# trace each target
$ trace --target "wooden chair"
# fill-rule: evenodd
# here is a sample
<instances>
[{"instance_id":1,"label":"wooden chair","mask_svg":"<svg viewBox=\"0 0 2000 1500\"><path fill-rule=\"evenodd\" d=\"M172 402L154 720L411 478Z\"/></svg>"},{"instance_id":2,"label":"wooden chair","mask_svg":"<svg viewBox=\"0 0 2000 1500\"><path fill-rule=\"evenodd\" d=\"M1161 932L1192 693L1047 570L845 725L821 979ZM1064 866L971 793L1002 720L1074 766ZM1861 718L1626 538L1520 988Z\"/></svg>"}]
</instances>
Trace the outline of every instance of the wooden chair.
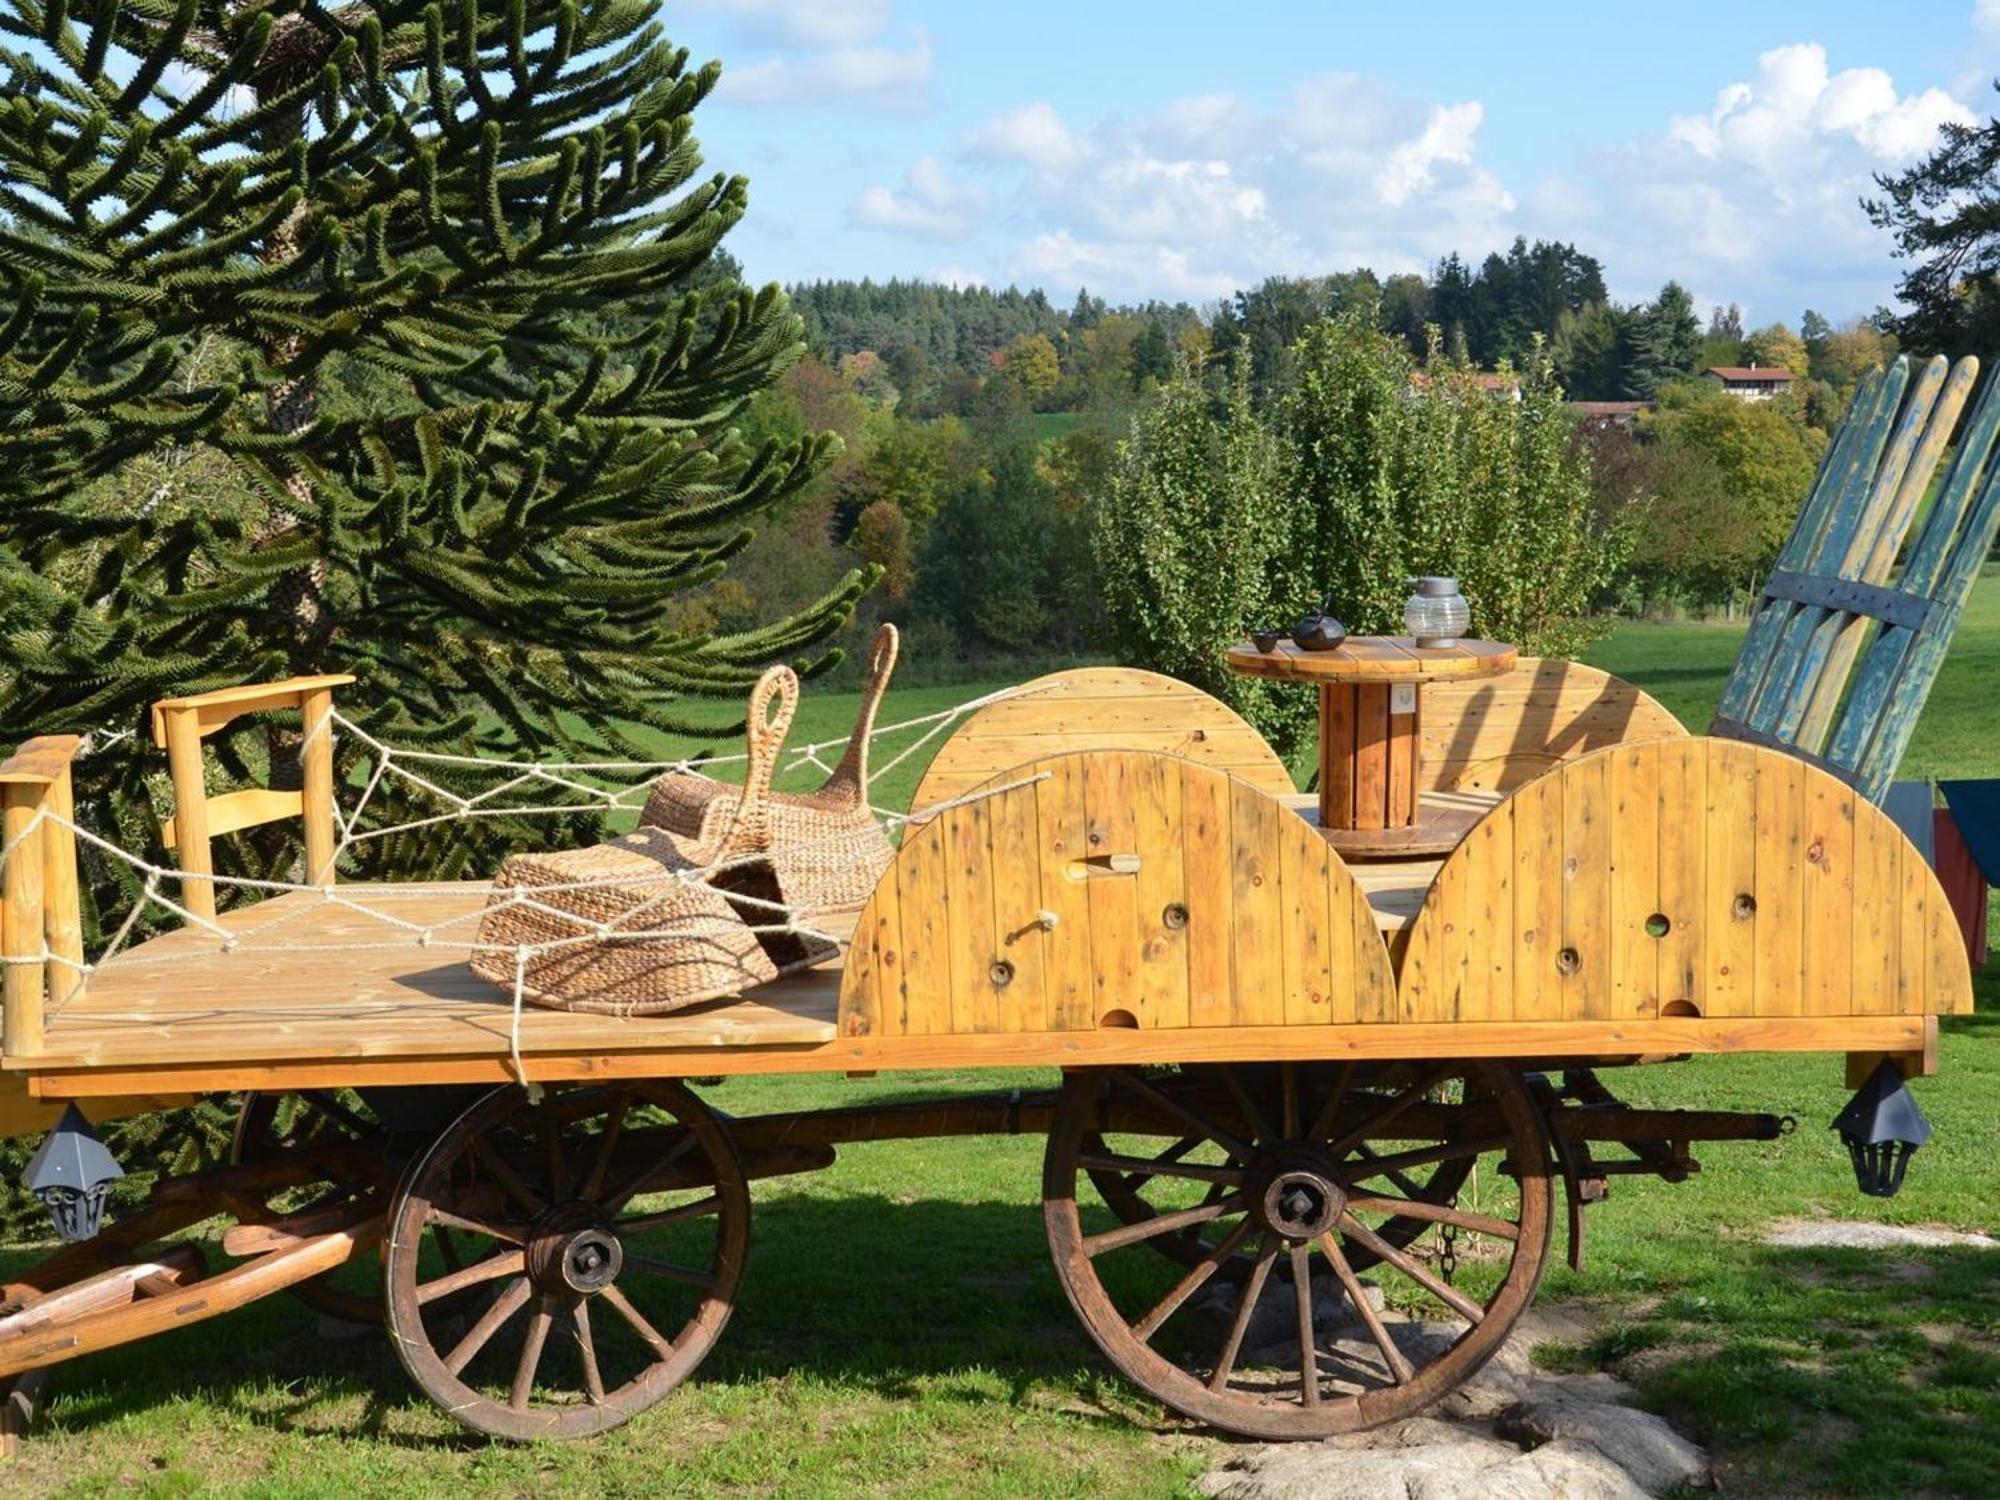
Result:
<instances>
[{"instance_id":1,"label":"wooden chair","mask_svg":"<svg viewBox=\"0 0 2000 1500\"><path fill-rule=\"evenodd\" d=\"M1941 356L1928 361L1913 381L1907 356L1864 379L1768 580L1709 732L1789 751L1879 801L1885 796L1944 656L1962 608L2000 525L2000 490L1992 464L2000 412L1995 380L1990 379L1961 435L1927 514L1923 503L1978 375L1978 360L1967 356L1952 366ZM1905 540L1921 515L1924 520L1898 572Z\"/></svg>"},{"instance_id":2,"label":"wooden chair","mask_svg":"<svg viewBox=\"0 0 2000 1500\"><path fill-rule=\"evenodd\" d=\"M353 683L354 677L334 673L158 701L151 710L153 741L167 753L175 801L175 815L163 826L163 841L176 855L182 874L183 905L197 917L213 921L217 913L210 842L216 836L293 817L302 819L305 856L304 884L333 884L336 847L333 748L329 724L335 688ZM207 792L201 741L246 713L296 710L302 717L301 789L246 788L211 797Z\"/></svg>"}]
</instances>

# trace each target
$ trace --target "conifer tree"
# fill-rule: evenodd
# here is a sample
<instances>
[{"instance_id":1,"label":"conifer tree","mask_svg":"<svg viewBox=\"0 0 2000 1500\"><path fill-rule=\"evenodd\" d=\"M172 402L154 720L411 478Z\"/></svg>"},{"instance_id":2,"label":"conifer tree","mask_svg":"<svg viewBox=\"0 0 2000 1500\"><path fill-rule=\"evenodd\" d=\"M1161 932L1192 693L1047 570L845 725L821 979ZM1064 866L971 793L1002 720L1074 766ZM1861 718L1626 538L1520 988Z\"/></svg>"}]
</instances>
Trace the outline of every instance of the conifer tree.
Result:
<instances>
[{"instance_id":1,"label":"conifer tree","mask_svg":"<svg viewBox=\"0 0 2000 1500\"><path fill-rule=\"evenodd\" d=\"M801 325L776 286L754 293L717 271L719 241L746 209L743 178L703 174L690 117L720 76L669 43L638 0L376 0L0 0L0 571L0 738L90 727L130 730L157 696L311 672L355 672L342 708L387 740L449 747L642 753L628 729L681 730L684 694L738 695L769 660L810 656L871 580L858 572L808 610L745 634L711 638L675 628L675 596L718 576L756 518L799 490L832 454L831 435L751 448L732 420L802 349ZM132 834L152 823L137 777L157 756L141 738L87 758L84 788ZM284 755L249 733L219 737L224 765L282 776ZM151 465L202 477L185 495L132 484ZM238 866L283 870L289 853L274 845Z\"/></svg>"}]
</instances>

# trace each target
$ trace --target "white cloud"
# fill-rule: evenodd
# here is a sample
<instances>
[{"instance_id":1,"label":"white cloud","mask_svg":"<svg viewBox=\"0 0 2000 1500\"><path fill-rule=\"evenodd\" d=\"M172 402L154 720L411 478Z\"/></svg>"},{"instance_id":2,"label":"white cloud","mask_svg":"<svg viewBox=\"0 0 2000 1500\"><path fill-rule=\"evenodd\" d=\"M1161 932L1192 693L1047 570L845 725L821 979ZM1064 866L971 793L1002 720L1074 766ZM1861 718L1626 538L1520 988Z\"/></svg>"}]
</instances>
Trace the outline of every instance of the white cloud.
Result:
<instances>
[{"instance_id":1,"label":"white cloud","mask_svg":"<svg viewBox=\"0 0 2000 1500\"><path fill-rule=\"evenodd\" d=\"M872 39L884 29L889 19L889 0L681 0L679 9L725 15L737 20L748 34L773 38L794 45L828 47L858 44Z\"/></svg>"},{"instance_id":2,"label":"white cloud","mask_svg":"<svg viewBox=\"0 0 2000 1500\"><path fill-rule=\"evenodd\" d=\"M988 285L988 279L983 274L957 266L947 265L934 268L928 273L929 279L940 284L958 289L973 288L982 288Z\"/></svg>"},{"instance_id":3,"label":"white cloud","mask_svg":"<svg viewBox=\"0 0 2000 1500\"><path fill-rule=\"evenodd\" d=\"M969 233L975 215L987 199L982 190L953 181L935 159L928 155L919 159L906 175L902 192L878 184L865 187L854 205L853 218L862 227L943 239L960 239Z\"/></svg>"},{"instance_id":4,"label":"white cloud","mask_svg":"<svg viewBox=\"0 0 2000 1500\"><path fill-rule=\"evenodd\" d=\"M896 107L913 108L924 102L933 70L933 53L929 38L919 35L909 50L880 46L845 46L799 56L770 58L724 74L719 93L735 103L754 105L800 105L847 99L869 99Z\"/></svg>"},{"instance_id":5,"label":"white cloud","mask_svg":"<svg viewBox=\"0 0 2000 1500\"><path fill-rule=\"evenodd\" d=\"M971 134L964 145L965 154L974 159L993 162L1020 161L1044 172L1058 173L1074 167L1085 153L1084 143L1072 133L1054 108L1045 102L1035 102L994 119Z\"/></svg>"},{"instance_id":6,"label":"white cloud","mask_svg":"<svg viewBox=\"0 0 2000 1500\"><path fill-rule=\"evenodd\" d=\"M1990 37L2000 37L2000 0L1976 0L1974 8L1974 25L1977 30Z\"/></svg>"},{"instance_id":7,"label":"white cloud","mask_svg":"<svg viewBox=\"0 0 2000 1500\"><path fill-rule=\"evenodd\" d=\"M1872 173L1900 170L1934 146L1941 123L1974 119L1968 108L1939 88L1902 95L1888 72L1867 65L1831 72L1825 47L1798 42L1762 53L1749 79L1719 88L1707 111L1673 117L1661 135L1611 147L1584 159L1582 181L1566 181L1557 192L1593 198L1597 235L1587 245L1604 260L1623 296L1648 295L1669 277L1718 289L1731 300L1752 300L1736 289L1757 281L1781 290L1752 316L1796 318L1802 306L1828 304L1835 311L1886 299L1892 280L1885 238L1867 222L1858 200L1875 192ZM1544 232L1572 232L1544 219L1533 227Z\"/></svg>"},{"instance_id":8,"label":"white cloud","mask_svg":"<svg viewBox=\"0 0 2000 1500\"><path fill-rule=\"evenodd\" d=\"M757 106L805 105L852 99L905 110L926 104L934 60L930 39L920 30L901 43L888 38L891 0L683 0L687 9L729 17L753 61L725 68L718 96L736 103Z\"/></svg>"},{"instance_id":9,"label":"white cloud","mask_svg":"<svg viewBox=\"0 0 2000 1500\"><path fill-rule=\"evenodd\" d=\"M1376 194L1383 203L1398 207L1416 192L1433 184L1433 169L1440 164L1472 165L1476 134L1483 119L1483 107L1477 100L1458 104L1434 106L1421 135L1392 149L1375 181Z\"/></svg>"}]
</instances>

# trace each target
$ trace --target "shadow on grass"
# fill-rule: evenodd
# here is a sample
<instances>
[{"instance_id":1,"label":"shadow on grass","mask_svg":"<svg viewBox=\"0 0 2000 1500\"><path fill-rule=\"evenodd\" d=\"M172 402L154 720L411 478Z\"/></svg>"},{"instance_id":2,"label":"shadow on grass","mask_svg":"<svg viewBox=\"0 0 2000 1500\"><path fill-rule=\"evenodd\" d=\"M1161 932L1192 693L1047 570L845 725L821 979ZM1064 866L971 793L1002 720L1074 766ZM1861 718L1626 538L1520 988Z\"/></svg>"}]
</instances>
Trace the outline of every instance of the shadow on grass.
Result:
<instances>
[{"instance_id":1,"label":"shadow on grass","mask_svg":"<svg viewBox=\"0 0 2000 1500\"><path fill-rule=\"evenodd\" d=\"M1636 1382L1650 1405L1714 1448L1745 1493L1757 1487L1859 1496L1990 1495L2000 1491L2000 1253L1970 1248L1903 1252L1763 1249L1717 1267L1663 1301L1645 1321L1613 1327L1563 1362L1610 1367Z\"/></svg>"},{"instance_id":2,"label":"shadow on grass","mask_svg":"<svg viewBox=\"0 0 2000 1500\"><path fill-rule=\"evenodd\" d=\"M875 1194L837 1198L780 1196L754 1209L752 1254L731 1324L695 1380L747 1387L797 1377L890 1401L992 1403L996 1375L1016 1405L1042 1387L1060 1387L1056 1398L1083 1421L1124 1422L1136 1399L1107 1374L1077 1324L1049 1266L1039 1212L1031 1203L896 1202ZM428 1418L428 1402L404 1373L380 1329L328 1335L314 1314L282 1294L214 1321L78 1360L54 1372L52 1421L74 1434L184 1402L210 1408L224 1421L306 1434L340 1433L419 1449L480 1444Z\"/></svg>"}]
</instances>

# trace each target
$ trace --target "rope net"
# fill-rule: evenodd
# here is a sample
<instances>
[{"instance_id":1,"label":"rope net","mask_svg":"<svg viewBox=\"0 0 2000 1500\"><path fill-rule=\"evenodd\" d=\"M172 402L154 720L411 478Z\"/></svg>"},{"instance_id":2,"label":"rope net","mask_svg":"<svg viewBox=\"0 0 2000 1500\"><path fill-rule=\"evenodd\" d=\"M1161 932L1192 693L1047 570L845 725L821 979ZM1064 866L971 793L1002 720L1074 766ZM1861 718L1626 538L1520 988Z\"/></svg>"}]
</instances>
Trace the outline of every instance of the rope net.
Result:
<instances>
[{"instance_id":1,"label":"rope net","mask_svg":"<svg viewBox=\"0 0 2000 1500\"><path fill-rule=\"evenodd\" d=\"M132 870L139 892L95 957L79 961L42 944L41 952L0 956L0 964L41 964L73 972L74 984L53 987L46 1013L51 1020L85 994L94 975L142 956L146 963L210 963L219 957L421 949L505 960L479 966L513 973L508 1052L517 1075L526 1081L519 1039L531 965L544 955L595 947L712 940L729 935L791 941L829 957L845 952L849 936L820 926L813 911L748 889L730 875L770 863L761 851L700 859L682 868L660 865L656 872L492 887L485 903L439 919L405 914L439 890L424 880L342 886L329 877L324 883L189 872L156 862L45 806L0 849L0 869L21 851L38 858L40 836L50 824L66 830L80 846ZM439 825L491 818L525 819L639 815L649 793L665 776L702 775L752 760L748 752L657 760L543 762L393 747L335 710L314 733L349 737L361 750L368 770L346 808L335 795L335 870L346 852L368 842ZM912 737L875 771L875 779L890 774L971 713L1033 689L1014 686L936 712L872 728L866 742ZM890 840L908 825L1041 779L1029 775L905 812L868 803L867 811ZM496 943L481 937L480 923L507 907L533 912L555 926L555 935L533 942ZM773 779L813 769L832 777L828 754L848 747L850 735L782 749ZM149 912L162 913L212 941L178 944L170 951L135 943ZM309 913L335 907L365 920L371 936L361 939L315 940ZM393 786L439 810L369 826L365 817ZM244 902L209 918L175 897L190 882L239 895ZM614 890L621 896L615 917L592 918L576 910L584 893ZM687 911L689 890L725 891L732 917ZM794 852L848 842L848 833L830 833L823 839L787 840ZM312 897L274 915L264 903L288 893ZM477 790L458 789L482 777L489 783Z\"/></svg>"}]
</instances>

